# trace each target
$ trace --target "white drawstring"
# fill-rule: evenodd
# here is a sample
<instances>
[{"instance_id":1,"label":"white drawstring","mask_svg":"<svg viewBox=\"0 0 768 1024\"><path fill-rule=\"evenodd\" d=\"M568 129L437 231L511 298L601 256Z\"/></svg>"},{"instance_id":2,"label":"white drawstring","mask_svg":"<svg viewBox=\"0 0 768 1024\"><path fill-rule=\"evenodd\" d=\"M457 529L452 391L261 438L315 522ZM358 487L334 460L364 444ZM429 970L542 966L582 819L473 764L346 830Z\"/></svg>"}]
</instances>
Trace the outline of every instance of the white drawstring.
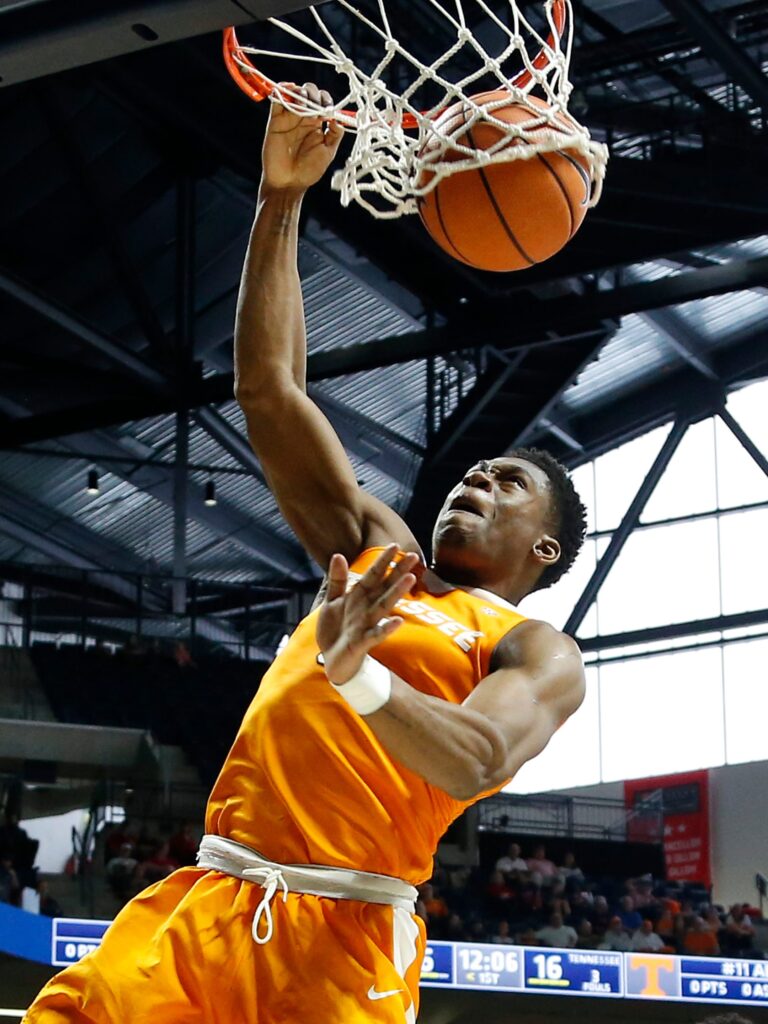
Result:
<instances>
[{"instance_id":1,"label":"white drawstring","mask_svg":"<svg viewBox=\"0 0 768 1024\"><path fill-rule=\"evenodd\" d=\"M206 835L202 838L197 858L198 865L202 868L223 873L262 886L264 893L255 913L252 925L252 935L255 942L262 945L270 941L274 930L271 903L279 887L283 890L284 904L290 891L334 899L345 899L400 907L412 915L415 907L416 889L402 880L389 876L343 868L318 865L287 865L267 860L256 851L244 845L220 836ZM265 921L265 933L263 937L258 934L263 917Z\"/></svg>"},{"instance_id":2,"label":"white drawstring","mask_svg":"<svg viewBox=\"0 0 768 1024\"><path fill-rule=\"evenodd\" d=\"M254 916L252 927L252 934L254 941L258 944L265 944L269 942L273 933L273 921L271 909L271 901L280 885L283 890L283 903L287 901L289 889L281 871L277 868L263 867L247 868L242 871L242 877L248 880L257 882L264 888L264 894ZM262 938L259 934L259 926L263 916L266 921L266 933Z\"/></svg>"}]
</instances>

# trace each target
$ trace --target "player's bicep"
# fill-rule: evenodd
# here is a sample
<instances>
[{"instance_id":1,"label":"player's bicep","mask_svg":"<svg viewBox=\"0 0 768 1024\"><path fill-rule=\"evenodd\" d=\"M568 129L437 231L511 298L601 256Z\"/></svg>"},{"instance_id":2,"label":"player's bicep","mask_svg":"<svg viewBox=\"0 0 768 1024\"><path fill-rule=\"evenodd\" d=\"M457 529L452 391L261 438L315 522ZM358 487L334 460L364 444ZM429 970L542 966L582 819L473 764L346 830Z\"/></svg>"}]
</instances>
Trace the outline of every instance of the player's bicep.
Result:
<instances>
[{"instance_id":1,"label":"player's bicep","mask_svg":"<svg viewBox=\"0 0 768 1024\"><path fill-rule=\"evenodd\" d=\"M368 545L393 542L404 547L410 534L396 514L365 494L358 485L353 468L342 444L327 418L309 397L297 388L285 388L253 405L243 404L250 439L282 514L306 550L325 569L333 552L341 552L350 562Z\"/></svg>"},{"instance_id":2,"label":"player's bicep","mask_svg":"<svg viewBox=\"0 0 768 1024\"><path fill-rule=\"evenodd\" d=\"M528 761L542 752L555 732L580 705L584 696L584 679L583 662L575 644L567 638L554 642L542 644L543 650L532 652L530 661L509 667L501 667L482 680L465 702L465 706L486 716L494 725L502 738L503 757L494 769L493 785L512 777Z\"/></svg>"}]
</instances>

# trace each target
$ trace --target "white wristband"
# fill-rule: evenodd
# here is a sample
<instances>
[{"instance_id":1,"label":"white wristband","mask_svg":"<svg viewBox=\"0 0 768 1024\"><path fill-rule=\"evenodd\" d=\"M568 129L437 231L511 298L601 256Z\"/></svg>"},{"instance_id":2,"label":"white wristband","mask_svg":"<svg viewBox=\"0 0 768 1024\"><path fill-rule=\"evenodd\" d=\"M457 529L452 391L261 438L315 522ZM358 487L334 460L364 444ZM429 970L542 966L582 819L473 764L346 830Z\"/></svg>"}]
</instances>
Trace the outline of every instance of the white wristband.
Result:
<instances>
[{"instance_id":1,"label":"white wristband","mask_svg":"<svg viewBox=\"0 0 768 1024\"><path fill-rule=\"evenodd\" d=\"M360 716L367 716L377 711L389 701L391 693L391 675L388 668L366 654L359 671L344 684L330 683L339 694Z\"/></svg>"}]
</instances>

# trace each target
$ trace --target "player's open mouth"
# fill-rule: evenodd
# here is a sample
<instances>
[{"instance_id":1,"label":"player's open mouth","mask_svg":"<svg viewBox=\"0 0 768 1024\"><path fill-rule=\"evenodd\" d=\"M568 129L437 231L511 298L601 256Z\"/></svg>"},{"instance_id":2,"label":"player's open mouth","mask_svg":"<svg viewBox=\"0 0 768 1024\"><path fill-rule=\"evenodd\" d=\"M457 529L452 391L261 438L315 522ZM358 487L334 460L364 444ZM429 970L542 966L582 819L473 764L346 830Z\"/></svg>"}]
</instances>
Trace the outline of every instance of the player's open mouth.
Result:
<instances>
[{"instance_id":1,"label":"player's open mouth","mask_svg":"<svg viewBox=\"0 0 768 1024\"><path fill-rule=\"evenodd\" d=\"M484 518L483 513L470 501L464 497L457 497L450 505L448 511L452 512L456 511L463 512L474 515L480 518Z\"/></svg>"}]
</instances>

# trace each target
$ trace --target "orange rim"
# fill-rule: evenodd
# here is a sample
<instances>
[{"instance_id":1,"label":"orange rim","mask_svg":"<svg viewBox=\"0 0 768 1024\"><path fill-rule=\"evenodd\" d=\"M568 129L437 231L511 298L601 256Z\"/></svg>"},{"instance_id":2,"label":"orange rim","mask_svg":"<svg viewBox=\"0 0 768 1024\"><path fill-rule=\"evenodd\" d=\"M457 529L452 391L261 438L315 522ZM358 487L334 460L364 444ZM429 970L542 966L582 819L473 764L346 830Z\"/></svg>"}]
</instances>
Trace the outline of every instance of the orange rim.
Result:
<instances>
[{"instance_id":1,"label":"orange rim","mask_svg":"<svg viewBox=\"0 0 768 1024\"><path fill-rule=\"evenodd\" d=\"M261 74L242 50L237 38L234 27L229 27L223 31L223 55L228 72L238 86L249 99L258 102L268 98L274 90L273 84ZM553 18L557 34L561 39L565 27L566 11L564 0L555 0L553 7ZM537 71L547 67L549 60L545 47L543 48L532 62ZM530 82L531 74L527 69L512 80L511 85L517 88L523 88ZM406 130L418 128L418 121L414 114L406 113L402 120L402 127ZM346 109L339 112L350 120L356 118L358 111ZM547 48L555 49L555 33L550 33L547 42ZM443 111L438 111L432 116L438 116ZM430 112L422 111L423 116ZM247 68L241 67L241 61ZM239 60L234 59L237 53Z\"/></svg>"}]
</instances>

